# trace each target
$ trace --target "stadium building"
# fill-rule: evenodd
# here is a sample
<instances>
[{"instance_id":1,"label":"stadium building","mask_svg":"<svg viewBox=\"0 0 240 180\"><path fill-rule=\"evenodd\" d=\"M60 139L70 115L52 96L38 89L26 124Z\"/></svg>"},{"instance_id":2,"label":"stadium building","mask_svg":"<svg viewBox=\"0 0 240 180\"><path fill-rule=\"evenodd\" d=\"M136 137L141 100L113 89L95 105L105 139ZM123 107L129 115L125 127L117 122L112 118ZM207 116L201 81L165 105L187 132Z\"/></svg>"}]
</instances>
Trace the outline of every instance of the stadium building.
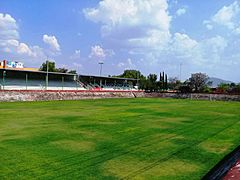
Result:
<instances>
[{"instance_id":1,"label":"stadium building","mask_svg":"<svg viewBox=\"0 0 240 180\"><path fill-rule=\"evenodd\" d=\"M25 68L23 63L19 62L10 62L4 60L4 61L0 62L0 89L3 90L59 90L57 91L64 90L79 90L110 91L138 91L138 80L129 78L121 78L109 77L86 75L80 75L67 73L51 72L40 71L34 68Z\"/></svg>"}]
</instances>

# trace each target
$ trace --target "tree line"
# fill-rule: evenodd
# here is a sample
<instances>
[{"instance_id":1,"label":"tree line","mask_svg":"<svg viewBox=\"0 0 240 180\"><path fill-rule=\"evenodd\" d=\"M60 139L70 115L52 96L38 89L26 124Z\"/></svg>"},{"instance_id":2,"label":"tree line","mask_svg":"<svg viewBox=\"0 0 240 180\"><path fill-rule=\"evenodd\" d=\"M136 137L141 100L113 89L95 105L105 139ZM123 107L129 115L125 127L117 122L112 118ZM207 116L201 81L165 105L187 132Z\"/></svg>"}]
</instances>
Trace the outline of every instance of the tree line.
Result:
<instances>
[{"instance_id":1,"label":"tree line","mask_svg":"<svg viewBox=\"0 0 240 180\"><path fill-rule=\"evenodd\" d=\"M77 74L76 70L69 70L66 68L56 68L56 66L55 62L49 61L45 61L47 62L42 63L41 67L38 69L41 71L55 72L64 73Z\"/></svg>"},{"instance_id":2,"label":"tree line","mask_svg":"<svg viewBox=\"0 0 240 180\"><path fill-rule=\"evenodd\" d=\"M231 83L223 83L219 84L216 90L217 93L221 93L236 94L240 94L240 82L239 84Z\"/></svg>"},{"instance_id":3,"label":"tree line","mask_svg":"<svg viewBox=\"0 0 240 180\"><path fill-rule=\"evenodd\" d=\"M166 91L168 88L168 77L166 73L165 72L161 72L158 80L158 76L155 74L149 74L148 76L144 76L140 71L136 70L125 70L123 73L123 74L112 76L115 77L128 78L132 78L137 79L139 88L141 89L145 89L143 90L151 92Z\"/></svg>"},{"instance_id":4,"label":"tree line","mask_svg":"<svg viewBox=\"0 0 240 180\"><path fill-rule=\"evenodd\" d=\"M159 79L157 75L158 74L149 74L148 76L144 76L140 71L136 70L126 70L120 75L115 76L113 77L134 78L139 80L138 82L139 88L144 90L148 92L154 92L169 91L185 93L192 93L190 92L199 93L223 93L236 94L240 94L240 83L238 84L232 83L228 84L224 83L219 84L216 88L212 88L211 86L212 82L209 81L209 78L207 74L203 73L196 73L192 74L190 78L183 82L176 78L168 78L168 75L164 72L159 73Z\"/></svg>"},{"instance_id":5,"label":"tree line","mask_svg":"<svg viewBox=\"0 0 240 180\"><path fill-rule=\"evenodd\" d=\"M113 76L112 77L130 78L137 79L139 88L146 91L147 92L156 92L169 91L187 93L195 92L196 93L213 93L211 92L221 93L240 94L240 83L238 84L232 83L226 84L228 83L223 83L219 84L217 88L211 88L211 83L207 74L203 73L195 73L191 75L191 77L186 80L187 81L181 82L180 80L175 77L174 78L170 77L170 79L168 76L164 71L159 73L159 77L155 74L149 74L148 76L144 76L139 70L125 70L122 74ZM56 68L55 62L47 61L43 63L42 64L39 70L41 71L45 71L54 72L66 73L77 74L76 70L69 70L65 68Z\"/></svg>"}]
</instances>

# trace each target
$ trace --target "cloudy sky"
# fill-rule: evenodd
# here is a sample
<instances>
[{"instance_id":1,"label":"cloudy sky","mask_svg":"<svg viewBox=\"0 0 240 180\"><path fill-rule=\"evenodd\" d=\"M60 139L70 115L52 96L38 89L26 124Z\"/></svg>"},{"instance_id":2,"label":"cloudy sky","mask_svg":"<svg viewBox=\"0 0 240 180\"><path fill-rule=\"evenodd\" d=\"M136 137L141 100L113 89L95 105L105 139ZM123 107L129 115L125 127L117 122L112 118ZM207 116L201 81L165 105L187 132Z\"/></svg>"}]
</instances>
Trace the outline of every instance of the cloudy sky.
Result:
<instances>
[{"instance_id":1,"label":"cloudy sky","mask_svg":"<svg viewBox=\"0 0 240 180\"><path fill-rule=\"evenodd\" d=\"M138 69L146 75L150 73L158 73L163 70L173 77L180 77L180 63L182 68L181 80L189 77L191 73L200 72L206 73L210 76L240 82L240 0L234 0L131 0L43 0L39 1L29 0L0 0L0 59L23 61L27 67L38 67L48 58L54 60L58 66L77 70L82 74L99 74L99 61L103 61L103 75L121 74L124 69Z\"/></svg>"}]
</instances>

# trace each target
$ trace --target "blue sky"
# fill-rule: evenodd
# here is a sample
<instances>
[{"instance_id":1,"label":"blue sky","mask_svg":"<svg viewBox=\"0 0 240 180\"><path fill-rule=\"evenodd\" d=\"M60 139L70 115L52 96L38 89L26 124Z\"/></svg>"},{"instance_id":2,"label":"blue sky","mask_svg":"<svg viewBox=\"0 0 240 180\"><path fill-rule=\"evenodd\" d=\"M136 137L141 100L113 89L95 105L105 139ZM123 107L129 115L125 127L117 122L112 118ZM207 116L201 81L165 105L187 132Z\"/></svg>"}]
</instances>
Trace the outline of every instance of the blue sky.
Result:
<instances>
[{"instance_id":1,"label":"blue sky","mask_svg":"<svg viewBox=\"0 0 240 180\"><path fill-rule=\"evenodd\" d=\"M204 72L210 76L240 82L240 37L240 2L236 0L204 0L200 1L184 0L104 0L100 1L94 0L83 1L75 0L43 0L39 1L27 0L0 0L0 59L23 61L27 67L39 67L47 57L55 61L58 67L65 67L71 69L77 69L80 74L99 74L99 61L103 61L103 75L110 75L120 74L126 69L138 69L146 75L150 73L158 73L164 70L171 77L180 77L180 62L182 66L181 80L188 78L194 72Z\"/></svg>"}]
</instances>

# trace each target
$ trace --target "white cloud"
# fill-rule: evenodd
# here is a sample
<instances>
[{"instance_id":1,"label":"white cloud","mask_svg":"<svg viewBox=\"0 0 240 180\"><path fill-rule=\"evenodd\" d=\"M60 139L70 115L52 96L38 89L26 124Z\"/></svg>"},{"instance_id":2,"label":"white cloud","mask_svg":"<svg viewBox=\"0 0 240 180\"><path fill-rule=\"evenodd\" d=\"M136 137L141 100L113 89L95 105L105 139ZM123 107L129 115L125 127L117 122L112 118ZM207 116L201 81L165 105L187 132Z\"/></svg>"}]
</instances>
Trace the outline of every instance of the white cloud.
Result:
<instances>
[{"instance_id":1,"label":"white cloud","mask_svg":"<svg viewBox=\"0 0 240 180\"><path fill-rule=\"evenodd\" d=\"M240 2L238 1L236 1L231 4L227 6L224 6L216 12L216 14L212 16L210 20L202 22L205 24L207 28L211 30L211 28L212 30L214 25L218 25L223 26L230 30L231 30L231 32L238 34L240 26L239 17L240 19Z\"/></svg>"},{"instance_id":2,"label":"white cloud","mask_svg":"<svg viewBox=\"0 0 240 180\"><path fill-rule=\"evenodd\" d=\"M94 22L102 24L101 28L102 36L110 41L117 42L118 47L120 43L124 46L130 46L147 47L152 48L158 45L165 45L169 41L170 35L169 31L171 19L171 17L168 12L168 5L167 0L123 0L119 1L111 0L101 0L96 8L88 8L83 10L86 18Z\"/></svg>"},{"instance_id":3,"label":"white cloud","mask_svg":"<svg viewBox=\"0 0 240 180\"><path fill-rule=\"evenodd\" d=\"M209 24L207 26L206 24L206 28L209 30L212 30L213 28L213 26Z\"/></svg>"},{"instance_id":4,"label":"white cloud","mask_svg":"<svg viewBox=\"0 0 240 180\"><path fill-rule=\"evenodd\" d=\"M75 50L75 54L80 55L81 51L79 50Z\"/></svg>"},{"instance_id":5,"label":"white cloud","mask_svg":"<svg viewBox=\"0 0 240 180\"><path fill-rule=\"evenodd\" d=\"M225 63L224 60L224 53L228 47L228 43L226 39L221 36L216 36L198 41L190 37L186 34L182 33L175 33L172 37L171 42L168 47L168 48L161 51L151 51L145 54L144 60L141 64L145 67L152 68L150 69L155 69L155 67L169 68L170 69L181 62L185 64L189 67L208 67Z\"/></svg>"},{"instance_id":6,"label":"white cloud","mask_svg":"<svg viewBox=\"0 0 240 180\"><path fill-rule=\"evenodd\" d=\"M199 42L191 38L186 34L179 33L175 33L173 37L171 45L169 46L169 50L171 54L171 56L175 56L175 58L183 59L187 61L192 61L190 62L196 63L194 62L197 56L198 58L200 54L198 47L199 49Z\"/></svg>"},{"instance_id":7,"label":"white cloud","mask_svg":"<svg viewBox=\"0 0 240 180\"><path fill-rule=\"evenodd\" d=\"M234 32L235 34L240 35L240 26L236 28L235 27Z\"/></svg>"},{"instance_id":8,"label":"white cloud","mask_svg":"<svg viewBox=\"0 0 240 180\"><path fill-rule=\"evenodd\" d=\"M137 9L134 4L134 1L128 1L126 0L120 1L117 3L113 0L104 0L99 2L99 7L97 8L89 8L84 10L84 13L87 18L95 22L101 22L110 26L114 26L123 22L126 18L129 21L125 23L131 23L136 20L130 20L127 18L131 17L135 17L134 16L136 13Z\"/></svg>"},{"instance_id":9,"label":"white cloud","mask_svg":"<svg viewBox=\"0 0 240 180\"><path fill-rule=\"evenodd\" d=\"M51 48L52 50L56 51L60 51L60 46L56 37L54 36L48 35L44 34L46 35L43 35L43 39L44 43L48 44Z\"/></svg>"},{"instance_id":10,"label":"white cloud","mask_svg":"<svg viewBox=\"0 0 240 180\"><path fill-rule=\"evenodd\" d=\"M180 16L185 14L187 10L185 9L187 8L181 8L177 10L176 13L177 16Z\"/></svg>"},{"instance_id":11,"label":"white cloud","mask_svg":"<svg viewBox=\"0 0 240 180\"><path fill-rule=\"evenodd\" d=\"M121 62L116 65L120 68L122 68L125 64L123 62Z\"/></svg>"},{"instance_id":12,"label":"white cloud","mask_svg":"<svg viewBox=\"0 0 240 180\"><path fill-rule=\"evenodd\" d=\"M173 40L173 46L172 44L173 49L177 50L181 50L183 52L189 51L190 49L190 51L194 49L198 44L198 42L197 41L190 38L187 34L175 33Z\"/></svg>"},{"instance_id":13,"label":"white cloud","mask_svg":"<svg viewBox=\"0 0 240 180\"><path fill-rule=\"evenodd\" d=\"M213 28L213 26L212 21L208 20L204 20L203 23L203 24L208 30L212 30Z\"/></svg>"},{"instance_id":14,"label":"white cloud","mask_svg":"<svg viewBox=\"0 0 240 180\"><path fill-rule=\"evenodd\" d=\"M1 40L17 39L19 38L18 27L15 19L8 14L4 14L0 13L0 34Z\"/></svg>"},{"instance_id":15,"label":"white cloud","mask_svg":"<svg viewBox=\"0 0 240 180\"><path fill-rule=\"evenodd\" d=\"M101 46L97 45L91 47L91 52L89 56L90 58L105 59L106 55L105 51Z\"/></svg>"},{"instance_id":16,"label":"white cloud","mask_svg":"<svg viewBox=\"0 0 240 180\"><path fill-rule=\"evenodd\" d=\"M136 67L134 63L133 63L131 58L128 58L127 61L127 65L128 67L126 68L131 69L135 69Z\"/></svg>"},{"instance_id":17,"label":"white cloud","mask_svg":"<svg viewBox=\"0 0 240 180\"><path fill-rule=\"evenodd\" d=\"M189 37L187 34L175 33L172 43L170 47L171 56L184 60L191 64L204 65L217 64L221 62L222 60L222 55L227 47L228 47L228 43L226 39L221 36L216 36L209 38L204 39L200 41L197 41Z\"/></svg>"},{"instance_id":18,"label":"white cloud","mask_svg":"<svg viewBox=\"0 0 240 180\"><path fill-rule=\"evenodd\" d=\"M149 72L149 70L159 72L159 68L164 69L172 69L173 73L179 70L175 65L182 61L189 69L189 71L197 70L197 71L215 67L223 67L228 63L226 56L226 52L230 52L229 47L230 43L222 36L218 35L200 39L195 39L191 37L186 33L181 33L177 32L172 34L170 30L172 18L168 11L168 0L154 0L150 1L144 0L123 0L119 1L109 0L103 0L94 8L84 9L85 17L90 20L101 25L101 31L104 44L120 52L127 52L131 56L130 60L121 61L115 64L120 68L126 68L132 65L147 70L144 72ZM216 30L215 25L221 25L217 21L217 19L221 19L226 22L229 20L234 23L235 33L240 32L237 19L238 15L237 6L238 2L234 2L233 7L234 14L229 18L223 18L223 15L217 15L202 23L210 30ZM187 11L187 7L179 8L179 10L175 15L184 15ZM230 26L223 25L228 28Z\"/></svg>"},{"instance_id":19,"label":"white cloud","mask_svg":"<svg viewBox=\"0 0 240 180\"><path fill-rule=\"evenodd\" d=\"M133 63L131 58L128 58L127 60L123 62L120 62L116 65L120 68L129 69L135 69L136 67L137 66Z\"/></svg>"},{"instance_id":20,"label":"white cloud","mask_svg":"<svg viewBox=\"0 0 240 180\"><path fill-rule=\"evenodd\" d=\"M20 54L29 54L27 55L31 56L32 52L28 46L24 43L20 43L17 49L17 52Z\"/></svg>"},{"instance_id":21,"label":"white cloud","mask_svg":"<svg viewBox=\"0 0 240 180\"><path fill-rule=\"evenodd\" d=\"M73 65L78 68L82 68L82 64L74 62Z\"/></svg>"},{"instance_id":22,"label":"white cloud","mask_svg":"<svg viewBox=\"0 0 240 180\"><path fill-rule=\"evenodd\" d=\"M212 50L211 52L221 52L226 48L228 44L226 40L221 36L218 35L218 36L213 37L205 40L204 43L204 45L206 49L207 51L207 49L210 50L209 48L213 49Z\"/></svg>"},{"instance_id":23,"label":"white cloud","mask_svg":"<svg viewBox=\"0 0 240 180\"><path fill-rule=\"evenodd\" d=\"M210 64L217 64L221 62L222 60L222 55L227 47L228 45L228 43L226 39L221 36L214 36L216 37L209 38L202 41L200 45L201 50L201 54L202 58L201 60L209 63Z\"/></svg>"},{"instance_id":24,"label":"white cloud","mask_svg":"<svg viewBox=\"0 0 240 180\"><path fill-rule=\"evenodd\" d=\"M18 38L19 39L18 27L15 19L8 14L4 14L6 15L0 13L0 44L1 48L4 52L8 52L8 53L12 51L13 49L13 47L17 47L19 44Z\"/></svg>"},{"instance_id":25,"label":"white cloud","mask_svg":"<svg viewBox=\"0 0 240 180\"><path fill-rule=\"evenodd\" d=\"M20 42L19 38L20 39L18 30L18 26L16 21L12 16L8 14L4 14L0 13L0 51L4 52L5 53L10 53L15 55L13 56L20 58L24 57L28 57L35 58L44 56L44 53L42 49L38 46L30 46L25 43L21 42Z\"/></svg>"},{"instance_id":26,"label":"white cloud","mask_svg":"<svg viewBox=\"0 0 240 180\"><path fill-rule=\"evenodd\" d=\"M146 36L145 37L131 38L128 39L128 44L133 47L146 48L156 49L157 48L158 50L163 49L167 46L170 40L171 36L170 32L166 32L160 31L156 29L151 29L146 32Z\"/></svg>"},{"instance_id":27,"label":"white cloud","mask_svg":"<svg viewBox=\"0 0 240 180\"><path fill-rule=\"evenodd\" d=\"M37 60L41 60L46 57L44 50L44 49L36 45L35 46L31 46L30 48L32 51L33 58L34 57L39 59Z\"/></svg>"},{"instance_id":28,"label":"white cloud","mask_svg":"<svg viewBox=\"0 0 240 180\"><path fill-rule=\"evenodd\" d=\"M211 24L206 24L206 27L208 30L212 30L213 29L213 25Z\"/></svg>"},{"instance_id":29,"label":"white cloud","mask_svg":"<svg viewBox=\"0 0 240 180\"><path fill-rule=\"evenodd\" d=\"M218 11L212 18L212 21L218 23L218 24L226 26L231 29L234 28L234 23L233 21L235 17L240 11L240 6L239 2L235 1L235 2L228 6L225 6Z\"/></svg>"},{"instance_id":30,"label":"white cloud","mask_svg":"<svg viewBox=\"0 0 240 180\"><path fill-rule=\"evenodd\" d=\"M102 59L102 60L106 58L106 57L110 57L116 54L115 53L112 49L103 49L100 45L96 45L91 47L91 52L89 56L89 58Z\"/></svg>"},{"instance_id":31,"label":"white cloud","mask_svg":"<svg viewBox=\"0 0 240 180\"><path fill-rule=\"evenodd\" d=\"M81 55L81 51L79 50L75 50L74 54L71 56L70 55L70 59L80 59Z\"/></svg>"},{"instance_id":32,"label":"white cloud","mask_svg":"<svg viewBox=\"0 0 240 180\"><path fill-rule=\"evenodd\" d=\"M106 56L111 57L115 55L115 52L111 49L105 49L104 51L106 55Z\"/></svg>"}]
</instances>

